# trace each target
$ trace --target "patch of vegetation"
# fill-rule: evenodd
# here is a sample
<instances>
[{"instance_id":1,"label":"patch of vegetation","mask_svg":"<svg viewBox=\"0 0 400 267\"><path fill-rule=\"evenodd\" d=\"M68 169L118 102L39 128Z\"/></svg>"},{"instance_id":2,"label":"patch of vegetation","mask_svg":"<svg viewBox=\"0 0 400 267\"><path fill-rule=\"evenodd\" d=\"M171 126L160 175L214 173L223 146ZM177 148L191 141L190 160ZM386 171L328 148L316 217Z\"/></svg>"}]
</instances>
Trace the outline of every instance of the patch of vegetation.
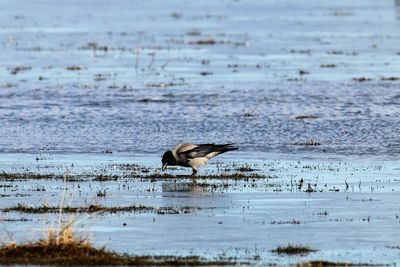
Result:
<instances>
[{"instance_id":1,"label":"patch of vegetation","mask_svg":"<svg viewBox=\"0 0 400 267\"><path fill-rule=\"evenodd\" d=\"M271 224L279 224L277 225L284 224L300 224L300 221L298 220L292 219L294 220L288 221L272 221Z\"/></svg>"},{"instance_id":2,"label":"patch of vegetation","mask_svg":"<svg viewBox=\"0 0 400 267\"><path fill-rule=\"evenodd\" d=\"M162 215L169 214L184 214L191 213L197 210L201 210L201 207L184 206L178 207L158 207L139 205L128 206L122 207L106 207L98 205L91 205L86 207L73 207L67 206L62 208L62 213L112 213L125 212L144 213L148 212L155 213ZM45 205L33 207L30 207L23 204L16 204L18 205L2 209L0 210L6 212L11 212L34 213L57 213L61 210L59 206L49 206Z\"/></svg>"},{"instance_id":3,"label":"patch of vegetation","mask_svg":"<svg viewBox=\"0 0 400 267\"><path fill-rule=\"evenodd\" d=\"M7 173L3 171L3 172L0 173L0 180L9 181L17 180L22 179L61 179L62 177L62 175L49 174L29 173Z\"/></svg>"},{"instance_id":4,"label":"patch of vegetation","mask_svg":"<svg viewBox=\"0 0 400 267\"><path fill-rule=\"evenodd\" d=\"M236 171L241 172L252 172L257 171L257 169L253 168L249 165L244 165L242 166L241 166L237 168L236 167Z\"/></svg>"},{"instance_id":5,"label":"patch of vegetation","mask_svg":"<svg viewBox=\"0 0 400 267\"><path fill-rule=\"evenodd\" d=\"M201 31L197 30L198 29L194 29L185 33L187 34L185 35L192 36L199 36L201 35Z\"/></svg>"},{"instance_id":6,"label":"patch of vegetation","mask_svg":"<svg viewBox=\"0 0 400 267\"><path fill-rule=\"evenodd\" d=\"M331 51L327 51L326 53L330 55L340 55L345 54L341 51L333 50Z\"/></svg>"},{"instance_id":7,"label":"patch of vegetation","mask_svg":"<svg viewBox=\"0 0 400 267\"><path fill-rule=\"evenodd\" d=\"M41 240L37 242L20 245L13 243L4 246L0 248L0 264L43 265L126 265L130 264L133 261L129 257L100 249L93 248L91 245L80 241L76 241L65 243L56 243Z\"/></svg>"},{"instance_id":8,"label":"patch of vegetation","mask_svg":"<svg viewBox=\"0 0 400 267\"><path fill-rule=\"evenodd\" d=\"M158 173L141 176L136 176L134 173L132 177L142 178L149 179L181 179L185 178L202 179L231 179L235 180L244 179L249 179L272 178L269 176L256 174L254 173L250 174L246 174L241 172L237 172L233 173L224 173L216 175L197 175L193 177L191 177L188 175L175 175L164 173L162 174Z\"/></svg>"},{"instance_id":9,"label":"patch of vegetation","mask_svg":"<svg viewBox=\"0 0 400 267\"><path fill-rule=\"evenodd\" d=\"M311 139L307 141L303 144L305 145L308 146L317 146L322 144L318 141L313 139Z\"/></svg>"},{"instance_id":10,"label":"patch of vegetation","mask_svg":"<svg viewBox=\"0 0 400 267\"><path fill-rule=\"evenodd\" d=\"M48 173L48 174L28 172L26 173L7 173L3 171L0 174L0 180L6 181L25 180L33 179L31 180L50 179L63 179L63 174ZM115 181L122 176L107 174L78 174L76 175L69 175L68 182L76 181Z\"/></svg>"},{"instance_id":11,"label":"patch of vegetation","mask_svg":"<svg viewBox=\"0 0 400 267\"><path fill-rule=\"evenodd\" d=\"M77 238L72 234L72 223L60 226L60 230L49 229L47 238L35 242L31 242L24 244L9 243L0 247L0 264L5 265L17 264L22 265L55 265L72 266L70 265L89 266L107 265L110 266L211 266L234 265L235 262L219 260L217 261L208 261L198 256L177 257L175 256L133 256L126 254L119 254L115 252L106 250L104 247L99 249L92 246L92 244L86 240Z\"/></svg>"},{"instance_id":12,"label":"patch of vegetation","mask_svg":"<svg viewBox=\"0 0 400 267\"><path fill-rule=\"evenodd\" d=\"M381 77L381 80L384 81L395 81L400 80L400 77Z\"/></svg>"},{"instance_id":13,"label":"patch of vegetation","mask_svg":"<svg viewBox=\"0 0 400 267\"><path fill-rule=\"evenodd\" d=\"M34 265L61 265L66 266L76 265L83 266L87 265L94 266L102 265L115 266L211 266L234 265L234 262L226 261L207 261L198 256L176 257L178 256L131 256L127 254L120 254L110 251L108 251L104 248L99 249L84 241L77 240L67 243L48 243L45 241L41 241L19 245L13 243L0 248L0 264L10 265L11 264Z\"/></svg>"},{"instance_id":14,"label":"patch of vegetation","mask_svg":"<svg viewBox=\"0 0 400 267\"><path fill-rule=\"evenodd\" d=\"M334 68L337 66L334 64L321 64L320 67L323 68Z\"/></svg>"},{"instance_id":15,"label":"patch of vegetation","mask_svg":"<svg viewBox=\"0 0 400 267\"><path fill-rule=\"evenodd\" d=\"M320 117L313 115L298 115L300 116L296 116L295 119L303 120L304 119L316 119Z\"/></svg>"},{"instance_id":16,"label":"patch of vegetation","mask_svg":"<svg viewBox=\"0 0 400 267\"><path fill-rule=\"evenodd\" d=\"M371 81L372 79L368 77L355 77L357 78L353 78L352 80L358 82L360 82Z\"/></svg>"},{"instance_id":17,"label":"patch of vegetation","mask_svg":"<svg viewBox=\"0 0 400 267\"><path fill-rule=\"evenodd\" d=\"M189 44L202 45L213 45L217 44L217 40L216 42L214 39L199 39L201 40L193 41L189 42Z\"/></svg>"},{"instance_id":18,"label":"patch of vegetation","mask_svg":"<svg viewBox=\"0 0 400 267\"><path fill-rule=\"evenodd\" d=\"M316 250L309 247L300 245L295 245L289 244L286 246L281 246L271 251L278 254L296 255L294 254L307 254L311 252L315 252Z\"/></svg>"},{"instance_id":19,"label":"patch of vegetation","mask_svg":"<svg viewBox=\"0 0 400 267\"><path fill-rule=\"evenodd\" d=\"M313 189L310 183L308 183L308 186L306 190L305 191L305 192L310 193L317 191Z\"/></svg>"},{"instance_id":20,"label":"patch of vegetation","mask_svg":"<svg viewBox=\"0 0 400 267\"><path fill-rule=\"evenodd\" d=\"M214 74L211 72L203 71L199 73L201 74L199 75L206 76Z\"/></svg>"},{"instance_id":21,"label":"patch of vegetation","mask_svg":"<svg viewBox=\"0 0 400 267\"><path fill-rule=\"evenodd\" d=\"M33 221L32 219L28 219L21 217L23 218L14 219L12 218L0 219L0 221L9 222L22 222Z\"/></svg>"},{"instance_id":22,"label":"patch of vegetation","mask_svg":"<svg viewBox=\"0 0 400 267\"><path fill-rule=\"evenodd\" d=\"M131 165L119 165L118 167L125 172L121 174L93 174L87 173L71 175L68 176L68 182L81 181L116 181L123 178L159 180L168 179L185 179L191 176L189 175L176 175L165 173L160 173L157 171L152 172L150 168ZM54 173L50 174L30 173L10 173L0 172L0 180L7 181L26 180L33 179L31 180L50 179L63 179L63 175ZM242 172L251 172L247 167L234 173L226 173L207 175L196 175L194 179L245 179L272 178L267 175L261 175L253 173L251 174L246 174ZM103 191L99 193L102 195Z\"/></svg>"},{"instance_id":23,"label":"patch of vegetation","mask_svg":"<svg viewBox=\"0 0 400 267\"><path fill-rule=\"evenodd\" d=\"M323 267L340 266L344 267L357 266L375 266L373 265L362 263L358 263L340 262L334 262L318 260L316 261L311 261L303 263L299 263L295 266L300 267Z\"/></svg>"},{"instance_id":24,"label":"patch of vegetation","mask_svg":"<svg viewBox=\"0 0 400 267\"><path fill-rule=\"evenodd\" d=\"M248 112L244 112L243 116L246 117L251 117L256 116L254 112L255 110L254 108L253 110Z\"/></svg>"},{"instance_id":25,"label":"patch of vegetation","mask_svg":"<svg viewBox=\"0 0 400 267\"><path fill-rule=\"evenodd\" d=\"M300 142L293 144L296 145L311 146L318 146L322 144L317 140L314 139L310 139L304 142Z\"/></svg>"},{"instance_id":26,"label":"patch of vegetation","mask_svg":"<svg viewBox=\"0 0 400 267\"><path fill-rule=\"evenodd\" d=\"M291 48L290 53L307 54L311 54L311 50L307 49L303 49L299 50L292 49Z\"/></svg>"},{"instance_id":27,"label":"patch of vegetation","mask_svg":"<svg viewBox=\"0 0 400 267\"><path fill-rule=\"evenodd\" d=\"M97 196L100 197L106 197L107 195L107 193L105 189L103 190L98 190L97 192Z\"/></svg>"},{"instance_id":28,"label":"patch of vegetation","mask_svg":"<svg viewBox=\"0 0 400 267\"><path fill-rule=\"evenodd\" d=\"M32 69L32 67L28 66L18 66L14 67L10 69L9 68L10 74L15 75L22 71L27 71Z\"/></svg>"},{"instance_id":29,"label":"patch of vegetation","mask_svg":"<svg viewBox=\"0 0 400 267\"><path fill-rule=\"evenodd\" d=\"M310 74L310 72L305 70L299 70L298 74L299 72L299 75L305 75Z\"/></svg>"},{"instance_id":30,"label":"patch of vegetation","mask_svg":"<svg viewBox=\"0 0 400 267\"><path fill-rule=\"evenodd\" d=\"M121 178L117 175L111 175L102 174L98 175L95 175L93 179L91 180L96 181L115 181L119 178Z\"/></svg>"},{"instance_id":31,"label":"patch of vegetation","mask_svg":"<svg viewBox=\"0 0 400 267\"><path fill-rule=\"evenodd\" d=\"M70 66L66 67L66 70L73 71L77 71L82 69L82 67L78 66Z\"/></svg>"}]
</instances>

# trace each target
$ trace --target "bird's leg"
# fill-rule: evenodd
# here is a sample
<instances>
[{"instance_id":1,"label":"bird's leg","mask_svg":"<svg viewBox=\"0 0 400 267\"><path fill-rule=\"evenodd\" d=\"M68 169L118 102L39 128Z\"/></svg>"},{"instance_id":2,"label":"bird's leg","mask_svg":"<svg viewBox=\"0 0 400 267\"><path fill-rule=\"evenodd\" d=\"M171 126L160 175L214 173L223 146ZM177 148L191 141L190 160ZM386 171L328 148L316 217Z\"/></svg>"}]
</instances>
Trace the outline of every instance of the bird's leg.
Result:
<instances>
[{"instance_id":1,"label":"bird's leg","mask_svg":"<svg viewBox=\"0 0 400 267\"><path fill-rule=\"evenodd\" d=\"M196 185L196 181L195 176L197 172L197 170L193 169L191 170L193 171L191 175L192 181L192 185Z\"/></svg>"}]
</instances>

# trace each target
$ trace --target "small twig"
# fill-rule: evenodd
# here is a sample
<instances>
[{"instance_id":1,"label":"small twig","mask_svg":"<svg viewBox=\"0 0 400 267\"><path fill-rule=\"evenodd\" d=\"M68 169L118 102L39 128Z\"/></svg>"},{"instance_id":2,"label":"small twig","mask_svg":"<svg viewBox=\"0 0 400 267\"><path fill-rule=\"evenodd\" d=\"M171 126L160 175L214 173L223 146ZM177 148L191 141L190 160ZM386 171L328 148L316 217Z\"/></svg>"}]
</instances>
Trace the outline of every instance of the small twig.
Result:
<instances>
[{"instance_id":1,"label":"small twig","mask_svg":"<svg viewBox=\"0 0 400 267\"><path fill-rule=\"evenodd\" d=\"M63 209L64 204L66 195L67 185L68 170L69 169L65 168L64 175L64 186L63 193L60 205L59 218L59 228L61 228L62 215Z\"/></svg>"},{"instance_id":2,"label":"small twig","mask_svg":"<svg viewBox=\"0 0 400 267\"><path fill-rule=\"evenodd\" d=\"M136 58L135 67L135 71L138 72L139 63L140 49L139 47L136 51Z\"/></svg>"},{"instance_id":3,"label":"small twig","mask_svg":"<svg viewBox=\"0 0 400 267\"><path fill-rule=\"evenodd\" d=\"M170 62L170 60L167 60L161 67L162 70L164 70L164 69Z\"/></svg>"},{"instance_id":4,"label":"small twig","mask_svg":"<svg viewBox=\"0 0 400 267\"><path fill-rule=\"evenodd\" d=\"M245 112L244 115L246 117L250 117L254 115L254 113L258 107L260 103L259 103L249 112Z\"/></svg>"},{"instance_id":5,"label":"small twig","mask_svg":"<svg viewBox=\"0 0 400 267\"><path fill-rule=\"evenodd\" d=\"M156 55L156 53L155 51L152 55L152 58L148 66L148 69L151 69L153 63L154 63Z\"/></svg>"}]
</instances>

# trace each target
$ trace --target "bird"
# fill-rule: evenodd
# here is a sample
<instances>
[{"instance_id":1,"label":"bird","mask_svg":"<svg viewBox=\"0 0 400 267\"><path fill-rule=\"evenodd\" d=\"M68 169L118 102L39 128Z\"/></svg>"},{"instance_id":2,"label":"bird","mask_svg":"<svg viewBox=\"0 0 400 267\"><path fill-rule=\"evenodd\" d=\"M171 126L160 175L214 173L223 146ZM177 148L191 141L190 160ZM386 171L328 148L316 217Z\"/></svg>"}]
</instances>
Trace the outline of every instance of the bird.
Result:
<instances>
[{"instance_id":1,"label":"bird","mask_svg":"<svg viewBox=\"0 0 400 267\"><path fill-rule=\"evenodd\" d=\"M179 144L174 148L165 152L162 157L162 171L166 170L168 166L177 166L188 167L192 168L192 172L191 176L195 176L200 166L204 165L208 160L220 154L230 151L238 150L239 148L233 144L201 144L183 143Z\"/></svg>"}]
</instances>

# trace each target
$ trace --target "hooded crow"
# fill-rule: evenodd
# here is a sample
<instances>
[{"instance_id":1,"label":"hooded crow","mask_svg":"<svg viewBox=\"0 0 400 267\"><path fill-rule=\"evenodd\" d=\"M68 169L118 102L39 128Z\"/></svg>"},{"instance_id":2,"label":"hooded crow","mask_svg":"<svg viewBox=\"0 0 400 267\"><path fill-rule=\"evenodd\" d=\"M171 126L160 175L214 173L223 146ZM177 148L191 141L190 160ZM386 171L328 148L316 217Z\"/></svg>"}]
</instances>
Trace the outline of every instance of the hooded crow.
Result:
<instances>
[{"instance_id":1,"label":"hooded crow","mask_svg":"<svg viewBox=\"0 0 400 267\"><path fill-rule=\"evenodd\" d=\"M189 167L193 169L192 177L196 174L199 167L203 165L210 159L220 154L239 149L233 144L198 144L184 143L178 145L173 149L165 152L162 157L162 168L163 172L168 166L178 166Z\"/></svg>"}]
</instances>

